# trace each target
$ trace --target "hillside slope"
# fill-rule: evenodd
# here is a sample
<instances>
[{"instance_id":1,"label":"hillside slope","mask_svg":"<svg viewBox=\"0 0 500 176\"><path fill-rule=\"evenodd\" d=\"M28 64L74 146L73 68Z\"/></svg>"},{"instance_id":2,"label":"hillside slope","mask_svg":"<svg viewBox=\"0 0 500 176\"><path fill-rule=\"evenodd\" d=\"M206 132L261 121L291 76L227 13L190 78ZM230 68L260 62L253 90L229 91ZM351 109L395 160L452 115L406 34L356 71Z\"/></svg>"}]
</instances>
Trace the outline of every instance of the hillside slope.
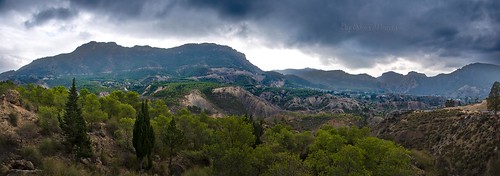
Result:
<instances>
[{"instance_id":1,"label":"hillside slope","mask_svg":"<svg viewBox=\"0 0 500 176\"><path fill-rule=\"evenodd\" d=\"M438 110L429 112L415 112L387 118L373 129L376 136L386 139L393 140L407 148L426 151L433 155L436 159L434 162L438 167L443 169L442 175L483 175L487 174L492 175L498 174L498 164L500 164L500 133L497 132L500 127L500 118L496 117L490 113L481 113L457 110Z\"/></svg>"}]
</instances>

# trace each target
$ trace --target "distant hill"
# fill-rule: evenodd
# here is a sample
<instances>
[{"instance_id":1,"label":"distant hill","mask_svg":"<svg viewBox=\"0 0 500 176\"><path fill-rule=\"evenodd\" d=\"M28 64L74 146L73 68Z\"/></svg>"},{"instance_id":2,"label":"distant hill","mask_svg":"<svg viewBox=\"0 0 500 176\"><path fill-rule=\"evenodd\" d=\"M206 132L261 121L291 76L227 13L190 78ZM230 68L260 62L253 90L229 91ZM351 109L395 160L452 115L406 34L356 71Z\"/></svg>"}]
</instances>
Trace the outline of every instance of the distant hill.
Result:
<instances>
[{"instance_id":1,"label":"distant hill","mask_svg":"<svg viewBox=\"0 0 500 176\"><path fill-rule=\"evenodd\" d=\"M158 75L173 77L197 77L204 76L205 79L236 79L237 75L246 75L251 77L263 73L260 69L249 62L245 57L245 55L229 47L210 43L194 44L186 44L181 46L168 49L156 48L145 46L124 47L112 42L105 43L92 41L79 47L74 51L70 53L38 59L14 72L7 74L2 74L6 77L13 79L25 80L32 78L56 77L90 75L100 75L105 74L115 76L121 76L133 79L140 79L145 76Z\"/></svg>"},{"instance_id":2,"label":"distant hill","mask_svg":"<svg viewBox=\"0 0 500 176\"><path fill-rule=\"evenodd\" d=\"M392 74L385 74L378 78L377 78L383 85L386 90L396 93L401 93L417 95L437 95L453 97L465 97L469 96L474 97L486 97L488 94L492 85L496 81L500 81L500 66L489 64L475 63L473 64L467 65L455 71L448 74L440 74L432 77L428 77L423 74L420 74L415 72L411 72L407 75L400 75L396 76Z\"/></svg>"},{"instance_id":3,"label":"distant hill","mask_svg":"<svg viewBox=\"0 0 500 176\"><path fill-rule=\"evenodd\" d=\"M313 84L321 85L329 89L340 90L347 90L381 91L391 93L418 95L430 95L456 97L476 97L483 98L487 96L492 85L496 81L500 81L500 66L496 65L479 63L474 63L463 67L449 74L440 74L432 77L428 77L424 74L415 72L410 72L406 75L393 72L387 72L377 78L375 78L365 74L353 75L340 70L327 71L312 69L297 69L277 70L277 72L287 75L295 75L309 81Z\"/></svg>"},{"instance_id":4,"label":"distant hill","mask_svg":"<svg viewBox=\"0 0 500 176\"><path fill-rule=\"evenodd\" d=\"M277 72L287 75L295 75L308 81L314 84L321 85L325 88L329 89L340 90L347 90L345 89L354 90L377 90L381 89L380 84L377 79L369 75L365 74L353 75L345 72L341 70L337 70L327 71L308 68L304 69L295 69L277 70Z\"/></svg>"}]
</instances>

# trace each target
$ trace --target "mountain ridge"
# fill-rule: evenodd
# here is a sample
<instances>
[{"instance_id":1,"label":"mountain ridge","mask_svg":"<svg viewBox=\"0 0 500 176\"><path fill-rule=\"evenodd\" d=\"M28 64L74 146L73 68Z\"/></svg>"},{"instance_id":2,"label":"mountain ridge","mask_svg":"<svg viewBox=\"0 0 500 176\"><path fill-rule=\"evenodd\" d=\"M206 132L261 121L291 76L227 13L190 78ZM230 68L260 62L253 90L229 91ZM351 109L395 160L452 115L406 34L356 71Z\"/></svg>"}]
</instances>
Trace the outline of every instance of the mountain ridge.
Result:
<instances>
[{"instance_id":1,"label":"mountain ridge","mask_svg":"<svg viewBox=\"0 0 500 176\"><path fill-rule=\"evenodd\" d=\"M155 68L178 69L183 66L195 65L197 66L214 68L218 67L227 67L246 70L255 73L259 73L263 71L252 64L246 59L244 54L237 51L227 46L219 45L211 43L189 44L185 44L180 46L166 49L147 46L124 47L119 45L114 42L97 42L93 41L77 47L73 52L37 59L29 64L22 67L16 71L16 74L21 76L38 75L55 75L74 74L72 75L99 73L128 70L140 68ZM186 58L182 53L195 53ZM221 55L217 57L210 57L213 53ZM141 62L136 61L140 58ZM175 67L170 68L165 66Z\"/></svg>"},{"instance_id":2,"label":"mountain ridge","mask_svg":"<svg viewBox=\"0 0 500 176\"><path fill-rule=\"evenodd\" d=\"M275 87L281 87L285 86L328 90L351 91L361 91L418 95L423 95L457 97L469 97L484 98L488 93L493 82L499 80L495 75L500 75L500 66L491 64L479 63L473 63L449 73L444 73L433 76L429 76L413 71L409 72L405 75L392 71L386 72L377 78L366 74L351 74L341 70L323 70L311 68L277 70L265 72L247 60L244 54L228 46L211 43L190 43L171 48L159 48L148 46L141 46L125 47L113 42L101 42L91 41L80 46L71 52L37 59L15 71L8 71L0 74L0 80L15 80L20 83L32 83L43 84L48 80L56 79L62 77L86 76L91 77L111 77L111 79L132 80L145 80L149 77L158 77L188 79L211 81L226 83L235 83L239 85L259 85Z\"/></svg>"},{"instance_id":3,"label":"mountain ridge","mask_svg":"<svg viewBox=\"0 0 500 176\"><path fill-rule=\"evenodd\" d=\"M306 68L302 69L274 70L280 73L287 75L294 75L310 81L314 83L326 86L329 89L335 89L340 90L344 89L368 91L382 91L392 93L419 95L430 95L454 97L474 97L483 98L487 95L492 84L500 79L494 75L500 75L500 65L481 63L472 63L449 73L444 73L429 77L425 74L412 71L405 75L391 71L383 73L380 77L375 77L364 74L350 74L340 70L323 70ZM352 81L346 85L346 80Z\"/></svg>"}]
</instances>

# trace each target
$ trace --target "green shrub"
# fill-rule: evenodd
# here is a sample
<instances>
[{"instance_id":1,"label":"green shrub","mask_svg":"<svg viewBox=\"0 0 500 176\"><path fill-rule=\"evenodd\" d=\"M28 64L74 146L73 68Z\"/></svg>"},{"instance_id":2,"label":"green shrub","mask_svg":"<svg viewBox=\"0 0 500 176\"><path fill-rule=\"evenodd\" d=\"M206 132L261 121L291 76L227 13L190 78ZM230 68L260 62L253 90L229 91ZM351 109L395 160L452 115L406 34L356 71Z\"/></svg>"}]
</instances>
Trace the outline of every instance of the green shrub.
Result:
<instances>
[{"instance_id":1,"label":"green shrub","mask_svg":"<svg viewBox=\"0 0 500 176\"><path fill-rule=\"evenodd\" d=\"M95 175L90 173L82 167L77 165L69 164L65 161L55 158L50 157L43 160L42 171L42 175L59 176L78 176Z\"/></svg>"},{"instance_id":2,"label":"green shrub","mask_svg":"<svg viewBox=\"0 0 500 176\"><path fill-rule=\"evenodd\" d=\"M182 176L208 176L213 174L211 174L212 168L208 167L207 167L194 167L190 169L183 173Z\"/></svg>"},{"instance_id":3,"label":"green shrub","mask_svg":"<svg viewBox=\"0 0 500 176\"><path fill-rule=\"evenodd\" d=\"M26 123L16 130L16 133L21 137L26 140L29 140L34 138L38 136L39 136L39 128L32 122L28 122Z\"/></svg>"},{"instance_id":4,"label":"green shrub","mask_svg":"<svg viewBox=\"0 0 500 176\"><path fill-rule=\"evenodd\" d=\"M50 134L51 133L57 133L61 131L60 127L59 126L59 112L57 108L56 107L40 106L38 111L39 123L42 128L43 132Z\"/></svg>"},{"instance_id":5,"label":"green shrub","mask_svg":"<svg viewBox=\"0 0 500 176\"><path fill-rule=\"evenodd\" d=\"M39 165L43 162L42 161L43 156L42 155L37 148L30 146L25 146L27 147L23 147L20 152L21 156L25 159L32 162L35 166Z\"/></svg>"},{"instance_id":6,"label":"green shrub","mask_svg":"<svg viewBox=\"0 0 500 176\"><path fill-rule=\"evenodd\" d=\"M14 113L16 112L12 112L9 114L9 118L8 120L9 122L12 126L17 127L18 125L19 118L18 114Z\"/></svg>"},{"instance_id":7,"label":"green shrub","mask_svg":"<svg viewBox=\"0 0 500 176\"><path fill-rule=\"evenodd\" d=\"M120 165L125 167L130 170L134 170L137 169L137 162L138 164L137 158L134 154L128 153L124 153L120 159L119 160Z\"/></svg>"},{"instance_id":8,"label":"green shrub","mask_svg":"<svg viewBox=\"0 0 500 176\"><path fill-rule=\"evenodd\" d=\"M47 138L42 141L38 148L44 156L51 156L60 151L63 149L63 145L59 142L55 140L50 138Z\"/></svg>"},{"instance_id":9,"label":"green shrub","mask_svg":"<svg viewBox=\"0 0 500 176\"><path fill-rule=\"evenodd\" d=\"M436 166L436 160L432 155L425 151L413 150L411 150L411 155L413 159L416 164L416 166L420 168L421 169L425 170L426 175L430 175L431 176L436 175L440 175L441 171Z\"/></svg>"},{"instance_id":10,"label":"green shrub","mask_svg":"<svg viewBox=\"0 0 500 176\"><path fill-rule=\"evenodd\" d=\"M13 150L19 146L17 145L19 145L14 137L10 135L2 134L0 132L0 151L5 152L7 153L8 151Z\"/></svg>"}]
</instances>

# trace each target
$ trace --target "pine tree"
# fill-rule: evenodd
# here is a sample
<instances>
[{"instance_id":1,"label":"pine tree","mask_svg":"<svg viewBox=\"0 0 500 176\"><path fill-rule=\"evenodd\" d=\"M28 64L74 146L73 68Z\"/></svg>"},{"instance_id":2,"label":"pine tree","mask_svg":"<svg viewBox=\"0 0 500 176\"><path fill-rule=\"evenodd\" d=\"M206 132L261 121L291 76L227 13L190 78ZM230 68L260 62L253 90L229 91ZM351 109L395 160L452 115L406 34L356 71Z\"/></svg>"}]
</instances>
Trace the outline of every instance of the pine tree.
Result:
<instances>
[{"instance_id":1,"label":"pine tree","mask_svg":"<svg viewBox=\"0 0 500 176\"><path fill-rule=\"evenodd\" d=\"M488 110L490 110L494 111L495 116L497 115L496 112L500 110L500 84L499 82L495 82L492 87L490 91L489 95L487 99L487 106Z\"/></svg>"},{"instance_id":2,"label":"pine tree","mask_svg":"<svg viewBox=\"0 0 500 176\"><path fill-rule=\"evenodd\" d=\"M150 123L149 111L148 108L147 101L143 101L141 106L141 110L139 111L134 125L133 134L133 147L135 148L137 157L139 162L139 169L143 170L142 169L143 161L144 157L147 157L148 163L147 169L150 169L152 166L152 162L151 155L154 145L155 141L155 137L153 129Z\"/></svg>"},{"instance_id":3,"label":"pine tree","mask_svg":"<svg viewBox=\"0 0 500 176\"><path fill-rule=\"evenodd\" d=\"M445 107L455 107L455 101L451 99L448 99L445 103Z\"/></svg>"},{"instance_id":4,"label":"pine tree","mask_svg":"<svg viewBox=\"0 0 500 176\"><path fill-rule=\"evenodd\" d=\"M65 138L65 142L69 149L76 154L77 157L81 158L92 157L91 142L89 137L87 134L87 128L86 123L82 115L82 111L78 105L78 95L75 84L75 78L73 81L66 104L64 116L63 115L61 126Z\"/></svg>"},{"instance_id":5,"label":"pine tree","mask_svg":"<svg viewBox=\"0 0 500 176\"><path fill-rule=\"evenodd\" d=\"M184 140L184 136L183 132L179 129L177 127L174 119L172 118L169 125L163 133L161 137L162 141L169 149L169 163L168 167L170 175L173 175L172 170L172 160L176 153L177 148L181 145Z\"/></svg>"}]
</instances>

